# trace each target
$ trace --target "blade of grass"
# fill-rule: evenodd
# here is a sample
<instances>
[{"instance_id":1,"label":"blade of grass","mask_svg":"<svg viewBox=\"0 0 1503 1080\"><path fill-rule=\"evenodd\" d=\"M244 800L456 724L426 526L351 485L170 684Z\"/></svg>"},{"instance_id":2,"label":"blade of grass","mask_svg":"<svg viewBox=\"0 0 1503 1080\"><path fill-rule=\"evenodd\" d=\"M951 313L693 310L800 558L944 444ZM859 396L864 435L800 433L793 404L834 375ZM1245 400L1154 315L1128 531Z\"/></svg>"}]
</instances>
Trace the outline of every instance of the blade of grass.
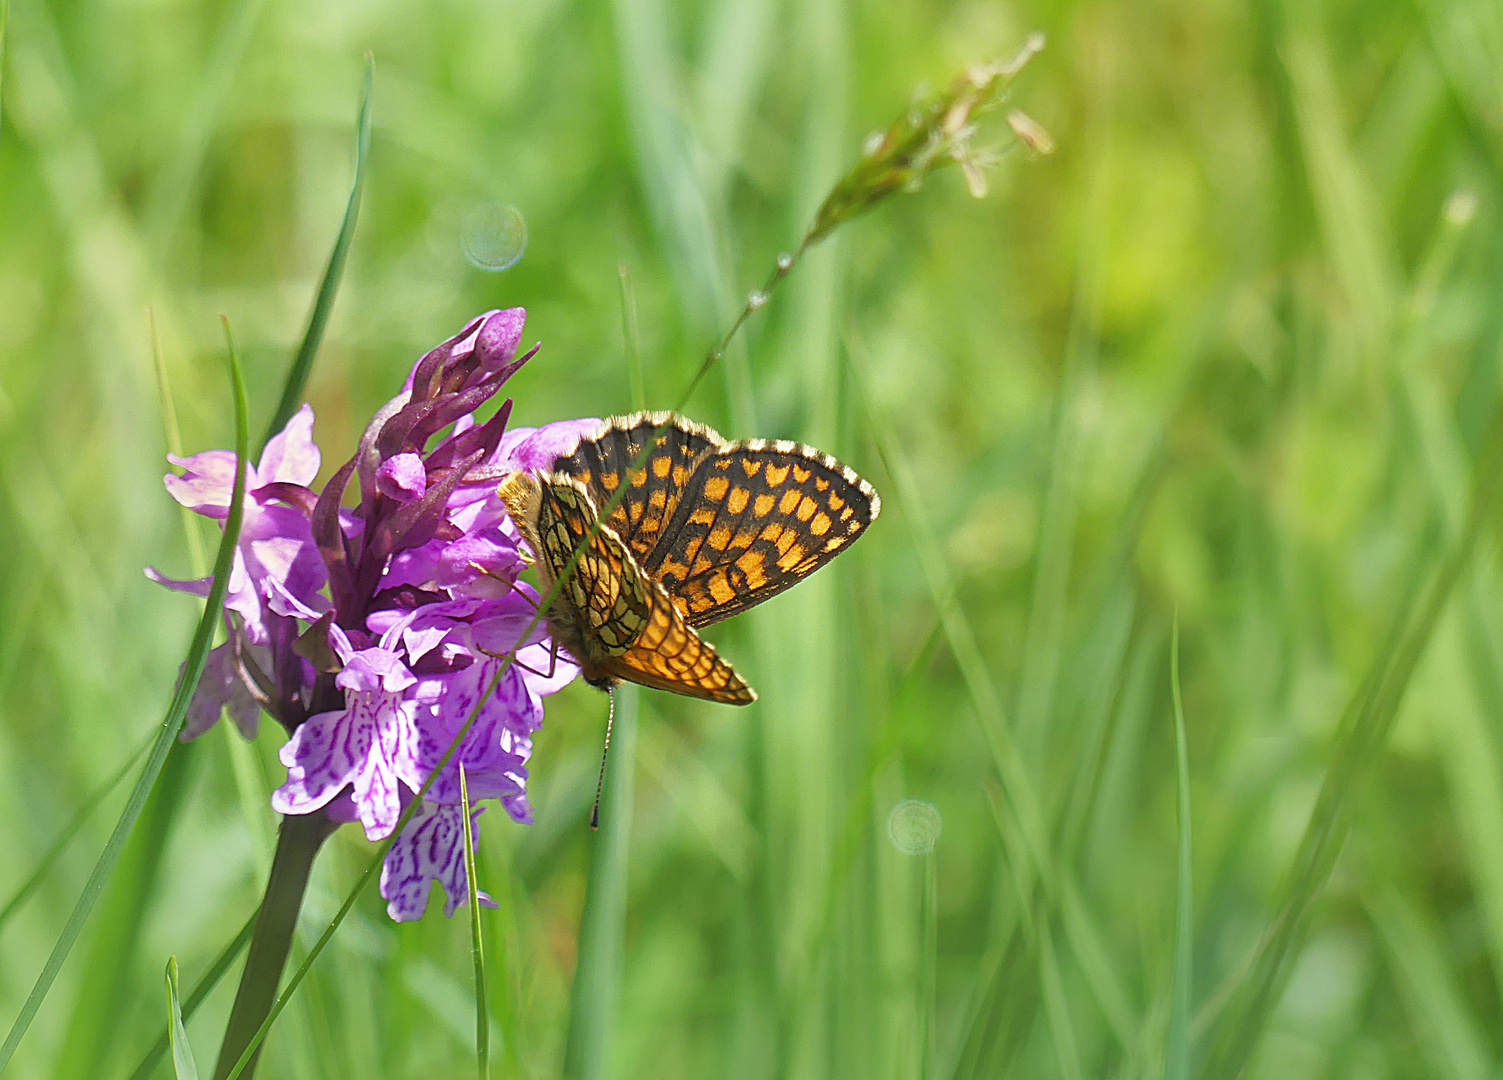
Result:
<instances>
[{"instance_id":1,"label":"blade of grass","mask_svg":"<svg viewBox=\"0 0 1503 1080\"><path fill-rule=\"evenodd\" d=\"M618 263L623 340L626 363L630 382L630 392L633 411L646 409L646 394L640 352L640 337L635 295L630 270L626 262Z\"/></svg>"},{"instance_id":2,"label":"blade of grass","mask_svg":"<svg viewBox=\"0 0 1503 1080\"><path fill-rule=\"evenodd\" d=\"M168 1006L168 1029L175 1080L198 1080L198 1071L184 1025L182 1010L178 990L178 968L176 957L172 955L167 963L165 975Z\"/></svg>"},{"instance_id":3,"label":"blade of grass","mask_svg":"<svg viewBox=\"0 0 1503 1080\"><path fill-rule=\"evenodd\" d=\"M1193 977L1193 895L1191 854L1192 850L1188 750L1182 702L1179 666L1179 621L1176 613L1171 637L1171 693L1174 717L1177 785L1178 827L1178 855L1171 1008L1165 1058L1165 1080L1190 1080L1191 1055L1190 1030Z\"/></svg>"},{"instance_id":4,"label":"blade of grass","mask_svg":"<svg viewBox=\"0 0 1503 1080\"><path fill-rule=\"evenodd\" d=\"M497 843L487 846L488 878L498 884L493 895L497 907L490 911L492 952L487 968L491 982L487 992L488 1003L493 1001L504 1064L504 1076L515 1077L524 1076L523 1024L519 1002L519 973L526 966L520 959L525 940L518 914L519 906L525 909L527 902L524 886L510 853Z\"/></svg>"},{"instance_id":5,"label":"blade of grass","mask_svg":"<svg viewBox=\"0 0 1503 1080\"><path fill-rule=\"evenodd\" d=\"M161 341L155 310L149 307L147 311L153 360L166 441L169 452L178 457L184 456L184 448ZM186 506L179 505L193 574L198 578L208 573L208 563L196 514Z\"/></svg>"},{"instance_id":6,"label":"blade of grass","mask_svg":"<svg viewBox=\"0 0 1503 1080\"><path fill-rule=\"evenodd\" d=\"M175 743L100 903L77 997L54 1069L57 1077L96 1077L110 1058L123 1014L117 1002L130 996L130 981L136 973L137 944L161 878L167 841L201 759L197 748ZM154 310L148 308L148 320L167 443L174 453L183 453ZM202 550L196 516L184 506L180 508L195 577L208 575L208 564Z\"/></svg>"},{"instance_id":7,"label":"blade of grass","mask_svg":"<svg viewBox=\"0 0 1503 1080\"><path fill-rule=\"evenodd\" d=\"M930 525L931 518L924 513L918 485L897 448L881 434L889 429L875 413L857 362L855 342L849 342L846 352L858 398L864 405L867 423L880 459L893 482L896 500L908 524L932 600L938 610L944 634L972 702L973 710L1005 795L1005 804L1024 843L1031 872L1052 882L1052 864L1042 805L1021 750L1008 722L1005 709L972 628L958 602L958 594L938 540Z\"/></svg>"},{"instance_id":8,"label":"blade of grass","mask_svg":"<svg viewBox=\"0 0 1503 1080\"><path fill-rule=\"evenodd\" d=\"M1375 657L1368 676L1350 703L1333 751L1332 761L1284 887L1277 913L1257 949L1251 974L1243 989L1245 1005L1228 1022L1207 1076L1240 1076L1250 1060L1288 978L1292 960L1304 938L1314 903L1329 877L1350 827L1348 809L1354 793L1386 740L1416 666L1423 655L1455 585L1467 565L1492 501L1499 471L1503 466L1503 416L1495 416L1490 443L1478 466L1467 523L1461 537L1429 583L1424 599L1412 621L1401 614L1388 641Z\"/></svg>"},{"instance_id":9,"label":"blade of grass","mask_svg":"<svg viewBox=\"0 0 1503 1080\"><path fill-rule=\"evenodd\" d=\"M1039 972L1045 1015L1050 1033L1060 1080L1082 1080L1083 1074L1074 1022L1071 1015L1068 995L1063 983L1049 919L1039 921Z\"/></svg>"},{"instance_id":10,"label":"blade of grass","mask_svg":"<svg viewBox=\"0 0 1503 1080\"><path fill-rule=\"evenodd\" d=\"M616 689L613 747L616 751L607 764L598 833L594 837L580 932L578 958L571 993L564 1075L577 1080L605 1080L609 1073L617 1011L626 916L628 862L634 782L636 725L640 694L638 687L623 685Z\"/></svg>"},{"instance_id":11,"label":"blade of grass","mask_svg":"<svg viewBox=\"0 0 1503 1080\"><path fill-rule=\"evenodd\" d=\"M937 875L935 850L931 847L923 856L922 869L921 928L922 933L920 965L921 974L920 979L918 1062L920 1080L928 1080L934 1073L936 1026L937 924Z\"/></svg>"},{"instance_id":12,"label":"blade of grass","mask_svg":"<svg viewBox=\"0 0 1503 1080\"><path fill-rule=\"evenodd\" d=\"M100 804L109 796L137 763L152 743L156 733L153 729L141 742L112 777L102 784L89 796L72 821L59 835L34 871L18 889L0 912L0 931L42 882L53 865Z\"/></svg>"},{"instance_id":13,"label":"blade of grass","mask_svg":"<svg viewBox=\"0 0 1503 1080\"><path fill-rule=\"evenodd\" d=\"M234 939L224 947L195 985L183 1003L182 1014L185 1021L192 1016L199 1006L234 963L251 938L258 913L253 912ZM157 1042L147 1053L130 1076L130 1080L149 1080L158 1063L169 1050L170 1031L164 1030Z\"/></svg>"},{"instance_id":14,"label":"blade of grass","mask_svg":"<svg viewBox=\"0 0 1503 1080\"><path fill-rule=\"evenodd\" d=\"M262 447L281 430L299 407L305 386L328 323L353 237L359 210L371 135L371 93L373 77L373 55L367 54L361 100L358 116L354 177L344 216L317 293L305 334L288 373L281 398L261 442Z\"/></svg>"},{"instance_id":15,"label":"blade of grass","mask_svg":"<svg viewBox=\"0 0 1503 1080\"><path fill-rule=\"evenodd\" d=\"M1496 581L1496 566L1479 566L1472 578L1462 619L1453 619L1444 631L1457 648L1444 654L1447 666L1436 680L1449 689L1443 700L1432 702L1441 758L1446 770L1450 799L1478 912L1489 948L1494 987L1503 991L1503 774L1498 753L1503 715L1503 675L1496 635L1495 593L1484 584Z\"/></svg>"},{"instance_id":16,"label":"blade of grass","mask_svg":"<svg viewBox=\"0 0 1503 1080\"><path fill-rule=\"evenodd\" d=\"M1450 969L1444 943L1435 928L1427 923L1417 906L1389 885L1381 885L1365 904L1395 973L1395 979L1412 1026L1436 1075L1454 1080L1485 1080L1496 1073L1490 1064L1487 1041Z\"/></svg>"},{"instance_id":17,"label":"blade of grass","mask_svg":"<svg viewBox=\"0 0 1503 1080\"><path fill-rule=\"evenodd\" d=\"M167 251L201 174L218 117L244 58L266 0L236 0L222 19L191 100L182 114L183 119L169 155L158 172L147 197L144 218L159 250Z\"/></svg>"},{"instance_id":18,"label":"blade of grass","mask_svg":"<svg viewBox=\"0 0 1503 1080\"><path fill-rule=\"evenodd\" d=\"M475 1039L478 1080L488 1080L489 1032L489 1014L486 1002L486 976L471 815L471 806L468 793L466 772L462 761L459 768L463 838L471 935L471 947L474 972L476 1027Z\"/></svg>"},{"instance_id":19,"label":"blade of grass","mask_svg":"<svg viewBox=\"0 0 1503 1080\"><path fill-rule=\"evenodd\" d=\"M131 977L137 973L137 947L160 880L169 836L202 759L193 746L174 741L156 783L125 846L93 919L94 925L78 982L79 988L54 1071L58 1078L99 1076L109 1058L124 1014L118 1003L132 997Z\"/></svg>"},{"instance_id":20,"label":"blade of grass","mask_svg":"<svg viewBox=\"0 0 1503 1080\"><path fill-rule=\"evenodd\" d=\"M201 675L212 638L220 620L243 513L248 443L245 390L227 321L225 322L230 378L235 404L237 465L231 503L216 561L213 581L178 684L146 764L115 827L34 986L0 1049L0 1074L5 1070L51 987L107 881L155 785L183 723L186 709Z\"/></svg>"},{"instance_id":21,"label":"blade of grass","mask_svg":"<svg viewBox=\"0 0 1503 1080\"><path fill-rule=\"evenodd\" d=\"M0 0L0 122L3 122L3 104L4 72L5 63L9 9L9 0Z\"/></svg>"}]
</instances>

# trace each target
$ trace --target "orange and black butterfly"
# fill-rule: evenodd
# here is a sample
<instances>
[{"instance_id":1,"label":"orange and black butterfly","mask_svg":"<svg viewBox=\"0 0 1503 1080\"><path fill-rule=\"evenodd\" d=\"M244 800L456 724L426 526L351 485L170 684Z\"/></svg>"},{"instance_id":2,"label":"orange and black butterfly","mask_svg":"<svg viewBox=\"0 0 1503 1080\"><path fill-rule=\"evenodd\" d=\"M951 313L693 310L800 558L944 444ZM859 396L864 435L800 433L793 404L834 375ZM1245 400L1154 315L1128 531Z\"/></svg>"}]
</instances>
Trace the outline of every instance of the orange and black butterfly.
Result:
<instances>
[{"instance_id":1,"label":"orange and black butterfly","mask_svg":"<svg viewBox=\"0 0 1503 1080\"><path fill-rule=\"evenodd\" d=\"M627 490L581 554L547 614L551 634L579 664L587 681L607 689L618 679L728 704L749 704L757 695L696 631L768 599L815 571L855 540L878 515L881 500L869 484L832 457L794 442L758 440L727 442L709 428L660 411L607 419L544 471L510 475L499 489L509 513L533 551L544 588L551 588L621 486Z\"/></svg>"}]
</instances>

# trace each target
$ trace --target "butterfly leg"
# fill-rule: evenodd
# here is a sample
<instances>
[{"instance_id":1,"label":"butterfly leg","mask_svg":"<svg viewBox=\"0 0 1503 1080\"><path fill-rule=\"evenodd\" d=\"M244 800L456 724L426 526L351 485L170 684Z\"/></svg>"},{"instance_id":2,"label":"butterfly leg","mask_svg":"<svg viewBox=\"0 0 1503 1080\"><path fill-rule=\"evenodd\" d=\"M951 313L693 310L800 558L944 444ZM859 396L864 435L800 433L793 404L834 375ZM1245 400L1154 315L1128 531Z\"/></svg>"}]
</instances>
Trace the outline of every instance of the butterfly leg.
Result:
<instances>
[{"instance_id":1,"label":"butterfly leg","mask_svg":"<svg viewBox=\"0 0 1503 1080\"><path fill-rule=\"evenodd\" d=\"M514 665L528 672L546 679L553 678L556 668L559 652L557 640L550 638L549 663L546 672L537 670L524 662L517 656L515 649L505 655L510 656Z\"/></svg>"}]
</instances>

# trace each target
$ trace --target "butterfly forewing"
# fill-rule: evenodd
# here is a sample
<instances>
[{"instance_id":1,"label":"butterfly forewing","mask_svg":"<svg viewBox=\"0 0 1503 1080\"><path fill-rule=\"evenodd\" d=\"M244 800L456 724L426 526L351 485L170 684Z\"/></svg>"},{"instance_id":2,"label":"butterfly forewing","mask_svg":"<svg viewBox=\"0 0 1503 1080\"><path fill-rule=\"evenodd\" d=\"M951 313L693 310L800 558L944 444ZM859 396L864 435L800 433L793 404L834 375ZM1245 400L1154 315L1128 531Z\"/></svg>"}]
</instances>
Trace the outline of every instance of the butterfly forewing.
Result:
<instances>
[{"instance_id":1,"label":"butterfly forewing","mask_svg":"<svg viewBox=\"0 0 1503 1080\"><path fill-rule=\"evenodd\" d=\"M828 455L793 443L756 441L728 444L713 431L668 413L644 413L608 420L554 462L552 471L516 475L498 489L511 515L537 555L545 586L564 582L547 617L556 640L579 661L587 680L606 687L615 678L718 702L746 704L757 695L695 630L749 608L798 582L847 547L877 516L881 502L868 484ZM602 523L597 516L619 492L620 500Z\"/></svg>"},{"instance_id":2,"label":"butterfly forewing","mask_svg":"<svg viewBox=\"0 0 1503 1080\"><path fill-rule=\"evenodd\" d=\"M643 569L679 601L691 626L702 627L734 615L781 592L826 563L858 537L878 514L881 504L874 490L851 470L829 456L794 443L757 441L730 444L700 458L680 497L678 508L651 552L643 560Z\"/></svg>"},{"instance_id":3,"label":"butterfly forewing","mask_svg":"<svg viewBox=\"0 0 1503 1080\"><path fill-rule=\"evenodd\" d=\"M600 429L582 438L572 451L555 461L552 471L574 477L584 484L598 510L607 506L619 486L626 485L625 493L606 521L639 558L645 557L657 545L664 527L672 518L697 460L708 452L727 445L714 431L665 411L612 418L602 422ZM650 439L654 448L642 463L637 460Z\"/></svg>"}]
</instances>

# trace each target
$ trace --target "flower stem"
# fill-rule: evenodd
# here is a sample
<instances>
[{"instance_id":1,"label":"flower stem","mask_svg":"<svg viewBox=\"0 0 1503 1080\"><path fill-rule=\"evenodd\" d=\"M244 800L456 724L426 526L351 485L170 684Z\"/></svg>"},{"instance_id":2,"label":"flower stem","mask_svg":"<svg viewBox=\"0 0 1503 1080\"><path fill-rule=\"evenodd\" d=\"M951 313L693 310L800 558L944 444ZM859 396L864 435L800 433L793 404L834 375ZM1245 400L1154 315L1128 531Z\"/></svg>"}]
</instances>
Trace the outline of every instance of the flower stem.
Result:
<instances>
[{"instance_id":1,"label":"flower stem","mask_svg":"<svg viewBox=\"0 0 1503 1080\"><path fill-rule=\"evenodd\" d=\"M314 859L322 844L337 826L321 813L290 815L283 818L264 897L257 918L245 966L223 1040L214 1075L215 1080L221 1080L229 1074L263 1023L276 997ZM254 1056L241 1075L249 1080L257 1064Z\"/></svg>"}]
</instances>

